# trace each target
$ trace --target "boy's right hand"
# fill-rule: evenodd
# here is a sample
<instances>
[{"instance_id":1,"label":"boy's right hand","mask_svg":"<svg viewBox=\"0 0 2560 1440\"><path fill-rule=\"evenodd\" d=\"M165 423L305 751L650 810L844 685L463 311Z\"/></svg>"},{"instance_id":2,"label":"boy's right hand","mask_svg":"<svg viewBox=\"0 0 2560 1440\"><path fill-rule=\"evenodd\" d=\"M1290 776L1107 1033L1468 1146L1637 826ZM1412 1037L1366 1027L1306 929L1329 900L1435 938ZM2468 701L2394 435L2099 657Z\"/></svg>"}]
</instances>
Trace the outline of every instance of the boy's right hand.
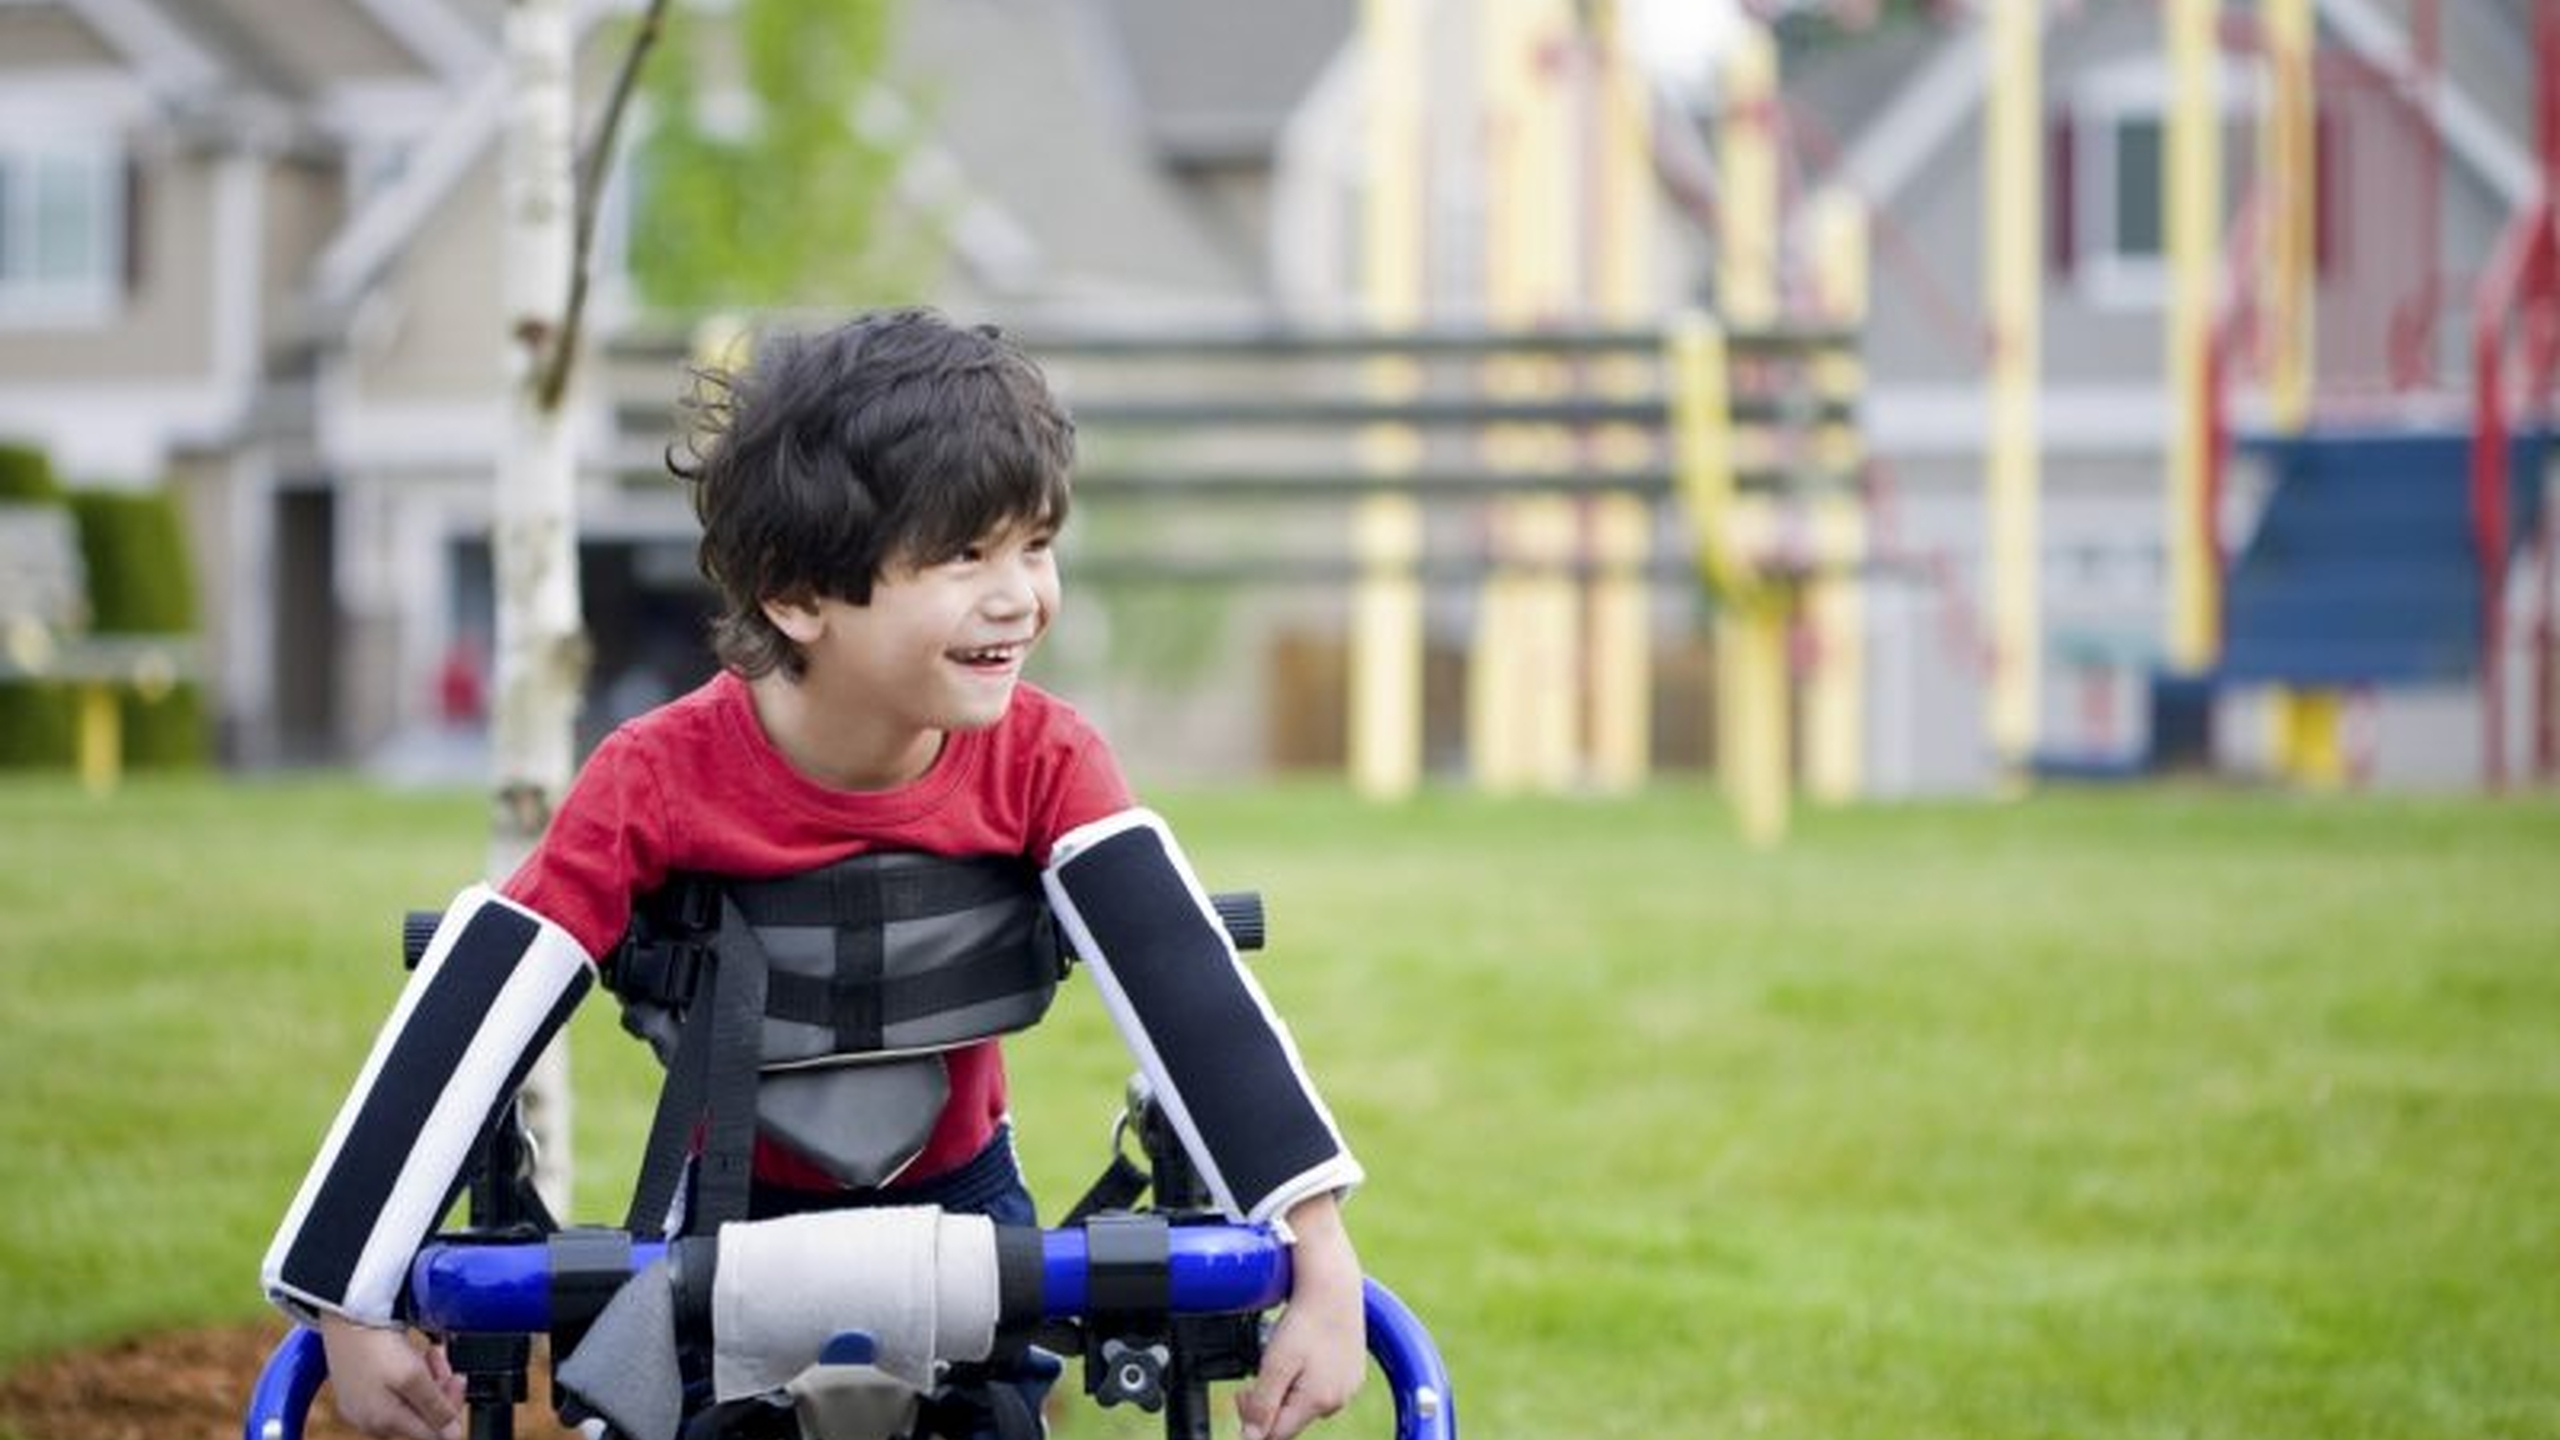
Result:
<instances>
[{"instance_id":1,"label":"boy's right hand","mask_svg":"<svg viewBox=\"0 0 2560 1440\"><path fill-rule=\"evenodd\" d=\"M337 1315L324 1315L319 1324L336 1411L349 1425L381 1440L462 1440L464 1380L451 1369L441 1344L418 1345L404 1330L367 1327Z\"/></svg>"}]
</instances>

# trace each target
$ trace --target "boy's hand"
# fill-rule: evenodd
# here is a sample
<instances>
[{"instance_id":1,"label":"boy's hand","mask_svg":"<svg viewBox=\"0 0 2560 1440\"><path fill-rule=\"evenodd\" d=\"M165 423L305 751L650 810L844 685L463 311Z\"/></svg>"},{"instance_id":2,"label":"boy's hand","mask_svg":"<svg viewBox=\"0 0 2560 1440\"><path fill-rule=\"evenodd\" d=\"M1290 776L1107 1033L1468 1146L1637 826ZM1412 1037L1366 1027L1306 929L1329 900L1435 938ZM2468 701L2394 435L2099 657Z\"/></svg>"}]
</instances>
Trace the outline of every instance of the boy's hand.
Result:
<instances>
[{"instance_id":1,"label":"boy's hand","mask_svg":"<svg viewBox=\"0 0 2560 1440\"><path fill-rule=\"evenodd\" d=\"M351 1426L381 1440L462 1440L463 1379L452 1371L441 1344L417 1345L405 1331L366 1327L336 1315L324 1315L319 1325L337 1414Z\"/></svg>"},{"instance_id":2,"label":"boy's hand","mask_svg":"<svg viewBox=\"0 0 2560 1440\"><path fill-rule=\"evenodd\" d=\"M1367 1375L1362 1273L1334 1197L1329 1193L1299 1202L1288 1214L1288 1225L1297 1238L1292 1250L1292 1288L1289 1302L1266 1344L1260 1370L1236 1400L1245 1440L1290 1440L1313 1421L1334 1414L1348 1405Z\"/></svg>"}]
</instances>

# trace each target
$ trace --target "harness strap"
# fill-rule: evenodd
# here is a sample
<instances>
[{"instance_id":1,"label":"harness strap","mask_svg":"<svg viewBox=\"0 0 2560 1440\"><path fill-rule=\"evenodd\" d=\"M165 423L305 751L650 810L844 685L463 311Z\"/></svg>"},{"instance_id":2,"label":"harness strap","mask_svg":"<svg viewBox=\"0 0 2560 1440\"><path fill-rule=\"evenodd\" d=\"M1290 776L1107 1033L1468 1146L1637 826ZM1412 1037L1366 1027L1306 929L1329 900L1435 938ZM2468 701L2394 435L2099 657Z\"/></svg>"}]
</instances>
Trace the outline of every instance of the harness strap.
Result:
<instances>
[{"instance_id":1,"label":"harness strap","mask_svg":"<svg viewBox=\"0 0 2560 1440\"><path fill-rule=\"evenodd\" d=\"M828 1028L840 1050L856 1053L884 1049L884 1031L893 1026L1029 991L1057 980L1059 962L1054 945L997 944L963 960L921 974L879 977L879 955L859 953L858 936L877 937L877 930L838 932L838 962L829 976L777 972L769 974L763 1014L769 1018Z\"/></svg>"},{"instance_id":2,"label":"harness strap","mask_svg":"<svg viewBox=\"0 0 2560 1440\"><path fill-rule=\"evenodd\" d=\"M685 1217L685 1233L712 1234L722 1222L747 1216L755 1127L755 1066L715 1063L715 1055L755 1055L766 998L767 969L761 949L734 901L722 900L717 943L701 955L709 980L708 1001L691 1007L683 1020L650 1130L625 1227L641 1234L664 1232L697 1125L704 1130L694 1197Z\"/></svg>"},{"instance_id":3,"label":"harness strap","mask_svg":"<svg viewBox=\"0 0 2560 1440\"><path fill-rule=\"evenodd\" d=\"M709 918L720 897L734 901L749 923L760 925L878 925L932 917L1018 897L1030 880L1021 862L997 857L957 859L875 851L848 861L793 875L751 880L686 875L669 882L687 888L675 898L682 914Z\"/></svg>"}]
</instances>

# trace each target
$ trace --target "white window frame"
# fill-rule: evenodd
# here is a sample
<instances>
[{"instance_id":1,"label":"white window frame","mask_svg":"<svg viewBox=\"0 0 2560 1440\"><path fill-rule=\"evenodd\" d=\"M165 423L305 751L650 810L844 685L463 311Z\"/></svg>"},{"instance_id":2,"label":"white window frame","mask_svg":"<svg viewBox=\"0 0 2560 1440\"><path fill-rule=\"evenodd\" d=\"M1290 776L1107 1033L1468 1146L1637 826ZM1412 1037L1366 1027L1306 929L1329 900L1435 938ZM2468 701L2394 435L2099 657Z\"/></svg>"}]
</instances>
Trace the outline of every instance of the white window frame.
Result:
<instances>
[{"instance_id":1,"label":"white window frame","mask_svg":"<svg viewBox=\"0 0 2560 1440\"><path fill-rule=\"evenodd\" d=\"M127 87L111 79L68 79L14 84L0 103L0 171L5 171L8 197L0 221L0 329L94 328L116 320L126 300L129 145L125 137L133 98ZM30 272L45 224L43 208L31 202L46 167L67 163L84 169L74 182L85 195L88 229L79 273L47 277Z\"/></svg>"},{"instance_id":2,"label":"white window frame","mask_svg":"<svg viewBox=\"0 0 2560 1440\"><path fill-rule=\"evenodd\" d=\"M2156 57L2121 62L2093 71L2074 84L2070 106L2071 196L2048 197L2048 202L2072 205L2072 281L2092 306L2112 310L2156 310L2165 306L2169 292L2165 198L2159 196L2162 254L2130 255L2118 250L2117 188L2121 129L2127 120L2147 120L2159 126L2165 163L2171 78L2167 69ZM2252 67L2223 63L2216 81L2226 131L2258 109L2260 80ZM2254 158L2232 154L2226 145L2222 159L2225 193L2235 192L2231 177Z\"/></svg>"}]
</instances>

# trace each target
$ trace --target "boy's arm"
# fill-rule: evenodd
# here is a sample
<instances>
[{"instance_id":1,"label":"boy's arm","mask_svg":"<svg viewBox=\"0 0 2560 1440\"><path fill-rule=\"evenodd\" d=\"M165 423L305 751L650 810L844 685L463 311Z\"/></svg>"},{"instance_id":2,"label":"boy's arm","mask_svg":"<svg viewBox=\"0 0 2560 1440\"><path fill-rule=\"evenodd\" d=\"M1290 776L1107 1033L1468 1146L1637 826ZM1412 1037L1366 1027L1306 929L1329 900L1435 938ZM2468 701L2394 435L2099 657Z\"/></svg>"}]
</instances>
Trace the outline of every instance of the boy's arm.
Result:
<instances>
[{"instance_id":1,"label":"boy's arm","mask_svg":"<svg viewBox=\"0 0 2560 1440\"><path fill-rule=\"evenodd\" d=\"M298 1320L333 1313L372 1327L391 1324L410 1259L448 1207L473 1149L532 1063L595 978L586 952L567 931L531 910L475 885L452 904L376 1041L265 1257L261 1276L269 1297Z\"/></svg>"},{"instance_id":2,"label":"boy's arm","mask_svg":"<svg viewBox=\"0 0 2560 1440\"><path fill-rule=\"evenodd\" d=\"M1367 1375L1363 1276L1334 1196L1329 1193L1303 1199L1288 1211L1287 1222L1292 1235L1292 1288L1287 1307L1266 1343L1258 1374L1236 1399L1244 1440L1289 1440L1311 1422L1335 1414L1348 1405Z\"/></svg>"},{"instance_id":3,"label":"boy's arm","mask_svg":"<svg viewBox=\"0 0 2560 1440\"><path fill-rule=\"evenodd\" d=\"M1310 1196L1332 1196L1354 1187L1363 1175L1300 1061L1293 1039L1244 965L1167 825L1150 811L1135 808L1077 828L1059 839L1043 878L1052 906L1075 952L1090 969L1107 1008L1218 1205L1231 1216L1256 1221L1276 1219Z\"/></svg>"}]
</instances>

